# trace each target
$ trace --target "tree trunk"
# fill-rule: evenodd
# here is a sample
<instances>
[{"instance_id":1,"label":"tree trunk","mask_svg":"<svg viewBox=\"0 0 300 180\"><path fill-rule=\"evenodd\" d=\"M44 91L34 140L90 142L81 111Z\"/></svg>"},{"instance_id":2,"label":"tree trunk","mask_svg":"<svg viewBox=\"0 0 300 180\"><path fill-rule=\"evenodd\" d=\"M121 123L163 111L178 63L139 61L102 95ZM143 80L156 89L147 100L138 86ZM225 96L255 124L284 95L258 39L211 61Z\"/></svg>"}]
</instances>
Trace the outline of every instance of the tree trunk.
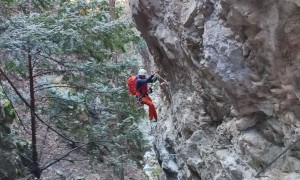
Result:
<instances>
[{"instance_id":1,"label":"tree trunk","mask_svg":"<svg viewBox=\"0 0 300 180\"><path fill-rule=\"evenodd\" d=\"M115 11L115 4L116 0L109 0L110 15L111 19L111 20L115 20L116 16Z\"/></svg>"},{"instance_id":2,"label":"tree trunk","mask_svg":"<svg viewBox=\"0 0 300 180\"><path fill-rule=\"evenodd\" d=\"M34 88L34 84L33 69L31 52L29 52L28 55L28 65L30 85L30 104L31 122L32 140L32 148L31 146L32 152L32 163L31 172L38 178L40 178L40 174L41 174L39 167L38 160L37 146L36 133L36 129L35 110L35 103Z\"/></svg>"},{"instance_id":3,"label":"tree trunk","mask_svg":"<svg viewBox=\"0 0 300 180\"><path fill-rule=\"evenodd\" d=\"M123 162L122 164L119 171L120 179L120 180L124 180L125 178L124 169Z\"/></svg>"},{"instance_id":4,"label":"tree trunk","mask_svg":"<svg viewBox=\"0 0 300 180\"><path fill-rule=\"evenodd\" d=\"M116 18L115 10L115 6L116 0L109 0L109 4L110 14L111 21L115 20ZM117 77L119 76L115 75L114 75L113 79L112 77L113 85L116 87L120 86L119 85L118 81L120 80ZM117 62L119 54L120 53L116 52L111 56L113 56L112 59L117 64L118 62L118 60Z\"/></svg>"}]
</instances>

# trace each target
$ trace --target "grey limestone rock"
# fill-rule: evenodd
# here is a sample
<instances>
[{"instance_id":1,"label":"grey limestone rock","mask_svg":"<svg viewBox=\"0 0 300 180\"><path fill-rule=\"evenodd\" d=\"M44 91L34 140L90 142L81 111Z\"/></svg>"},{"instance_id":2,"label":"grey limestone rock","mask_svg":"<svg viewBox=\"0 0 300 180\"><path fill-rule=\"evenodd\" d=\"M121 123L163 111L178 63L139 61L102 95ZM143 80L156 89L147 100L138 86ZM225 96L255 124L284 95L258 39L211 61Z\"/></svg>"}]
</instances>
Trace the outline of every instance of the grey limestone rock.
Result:
<instances>
[{"instance_id":1,"label":"grey limestone rock","mask_svg":"<svg viewBox=\"0 0 300 180\"><path fill-rule=\"evenodd\" d=\"M160 108L156 147L159 159L167 170L173 172L169 179L252 179L260 169L264 167L293 142L299 137L300 123L300 50L300 5L299 0L166 0L131 0L132 15L138 29L145 40L159 70L159 75L165 80L162 93L162 99L164 106ZM291 153L287 153L273 164L266 172L269 178L278 177L296 179L299 175L298 165L299 161L299 151L295 150ZM166 168L169 162L176 163L175 169Z\"/></svg>"}]
</instances>

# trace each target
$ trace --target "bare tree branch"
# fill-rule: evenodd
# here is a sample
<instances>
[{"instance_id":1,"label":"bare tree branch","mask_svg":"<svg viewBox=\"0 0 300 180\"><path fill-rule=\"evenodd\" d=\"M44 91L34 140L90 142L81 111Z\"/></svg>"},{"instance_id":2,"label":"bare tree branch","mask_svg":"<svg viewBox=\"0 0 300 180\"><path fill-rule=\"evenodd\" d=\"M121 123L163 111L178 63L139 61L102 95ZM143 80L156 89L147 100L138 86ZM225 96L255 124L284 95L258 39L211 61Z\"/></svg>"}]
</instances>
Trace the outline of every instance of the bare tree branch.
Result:
<instances>
[{"instance_id":1,"label":"bare tree branch","mask_svg":"<svg viewBox=\"0 0 300 180\"><path fill-rule=\"evenodd\" d=\"M109 0L109 4L110 14L111 20L115 20L116 18L115 8L115 4L116 0Z\"/></svg>"},{"instance_id":2,"label":"bare tree branch","mask_svg":"<svg viewBox=\"0 0 300 180\"><path fill-rule=\"evenodd\" d=\"M17 151L16 150L17 154L18 154L23 158L30 162L31 163L33 163L33 161L23 154L21 152Z\"/></svg>"},{"instance_id":3,"label":"bare tree branch","mask_svg":"<svg viewBox=\"0 0 300 180\"><path fill-rule=\"evenodd\" d=\"M48 168L54 164L62 160L70 154L75 151L89 144L97 142L113 142L111 141L95 141L91 142L85 143L75 148L74 148L59 158L56 159L51 162L47 165L46 165L40 169L42 171Z\"/></svg>"},{"instance_id":4,"label":"bare tree branch","mask_svg":"<svg viewBox=\"0 0 300 180\"><path fill-rule=\"evenodd\" d=\"M35 89L45 86L57 85L61 85L61 83L48 83L46 84L42 84L35 86Z\"/></svg>"},{"instance_id":5,"label":"bare tree branch","mask_svg":"<svg viewBox=\"0 0 300 180\"><path fill-rule=\"evenodd\" d=\"M56 163L60 161L66 157L70 154L78 149L79 149L89 144L90 143L85 143L87 144L83 144L71 150L67 153L61 157L57 159L54 160L47 165L46 165L40 169L42 171L48 168Z\"/></svg>"},{"instance_id":6,"label":"bare tree branch","mask_svg":"<svg viewBox=\"0 0 300 180\"><path fill-rule=\"evenodd\" d=\"M31 134L26 128L24 125L24 124L17 111L12 102L11 104L12 106L15 111L15 113L17 117L17 118L20 122L20 123L22 126L24 130L27 134L31 135ZM4 89L3 90L3 92L7 98L9 97ZM2 81L0 78L0 83L2 87L3 87Z\"/></svg>"},{"instance_id":7,"label":"bare tree branch","mask_svg":"<svg viewBox=\"0 0 300 180\"><path fill-rule=\"evenodd\" d=\"M20 123L24 130L27 134L31 135L31 134L26 128L18 113L16 109L13 104L12 102L11 104L13 107L15 111L15 113L17 117L17 118L20 122Z\"/></svg>"},{"instance_id":8,"label":"bare tree branch","mask_svg":"<svg viewBox=\"0 0 300 180\"><path fill-rule=\"evenodd\" d=\"M17 88L16 88L12 82L7 76L1 68L0 67L0 72L3 76L8 82L15 92L28 108L30 108L30 105L20 93ZM45 122L35 113L34 115L36 116L38 120L48 127L50 129L63 138L73 143L76 143L76 141L69 139L71 138L66 137L60 133L52 127Z\"/></svg>"},{"instance_id":9,"label":"bare tree branch","mask_svg":"<svg viewBox=\"0 0 300 180\"><path fill-rule=\"evenodd\" d=\"M52 57L41 54L38 54L38 55L53 61L60 65L64 65L64 63L59 60L52 58Z\"/></svg>"},{"instance_id":10,"label":"bare tree branch","mask_svg":"<svg viewBox=\"0 0 300 180\"><path fill-rule=\"evenodd\" d=\"M81 89L87 89L89 88L85 88L78 86L64 85L59 85L55 86L51 86L39 88L35 90L35 92L44 90L54 88L66 88Z\"/></svg>"},{"instance_id":11,"label":"bare tree branch","mask_svg":"<svg viewBox=\"0 0 300 180\"><path fill-rule=\"evenodd\" d=\"M67 88L78 89L87 90L97 93L113 93L124 90L125 89L120 89L122 88L118 89L109 91L101 91L96 88L88 87L81 86L67 85L60 85L56 86L52 86L40 88L35 90L35 92L40 91L47 89L56 88L62 87L63 88Z\"/></svg>"},{"instance_id":12,"label":"bare tree branch","mask_svg":"<svg viewBox=\"0 0 300 180\"><path fill-rule=\"evenodd\" d=\"M50 71L40 72L37 73L32 77L36 78L36 77L49 74L58 73L73 72L80 72L77 70L48 70Z\"/></svg>"},{"instance_id":13,"label":"bare tree branch","mask_svg":"<svg viewBox=\"0 0 300 180\"><path fill-rule=\"evenodd\" d=\"M41 147L39 155L40 155L39 158L40 160L42 158L45 146L47 140L47 136L49 131L49 127L47 127L46 132L44 136L43 142L42 143L42 147Z\"/></svg>"},{"instance_id":14,"label":"bare tree branch","mask_svg":"<svg viewBox=\"0 0 300 180\"><path fill-rule=\"evenodd\" d=\"M65 66L67 65L65 64L73 64L76 62L71 62L61 61L61 59L56 59L52 57L50 56L52 55L47 55L49 54L45 55L40 53L41 54L36 54L38 55L45 58L55 62L60 65Z\"/></svg>"}]
</instances>

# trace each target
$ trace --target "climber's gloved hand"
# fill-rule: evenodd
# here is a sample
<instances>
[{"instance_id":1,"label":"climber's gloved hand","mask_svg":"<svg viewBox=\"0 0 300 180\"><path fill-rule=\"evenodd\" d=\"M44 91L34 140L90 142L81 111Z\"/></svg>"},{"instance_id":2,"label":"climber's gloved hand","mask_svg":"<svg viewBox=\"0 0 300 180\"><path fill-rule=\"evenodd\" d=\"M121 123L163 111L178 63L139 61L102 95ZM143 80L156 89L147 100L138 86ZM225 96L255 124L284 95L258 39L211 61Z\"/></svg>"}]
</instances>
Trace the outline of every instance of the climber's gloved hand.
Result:
<instances>
[{"instance_id":1,"label":"climber's gloved hand","mask_svg":"<svg viewBox=\"0 0 300 180\"><path fill-rule=\"evenodd\" d=\"M151 79L152 83L153 83L157 81L157 77L155 76Z\"/></svg>"},{"instance_id":2,"label":"climber's gloved hand","mask_svg":"<svg viewBox=\"0 0 300 180\"><path fill-rule=\"evenodd\" d=\"M153 91L154 90L150 87L148 90L148 92L150 95Z\"/></svg>"}]
</instances>

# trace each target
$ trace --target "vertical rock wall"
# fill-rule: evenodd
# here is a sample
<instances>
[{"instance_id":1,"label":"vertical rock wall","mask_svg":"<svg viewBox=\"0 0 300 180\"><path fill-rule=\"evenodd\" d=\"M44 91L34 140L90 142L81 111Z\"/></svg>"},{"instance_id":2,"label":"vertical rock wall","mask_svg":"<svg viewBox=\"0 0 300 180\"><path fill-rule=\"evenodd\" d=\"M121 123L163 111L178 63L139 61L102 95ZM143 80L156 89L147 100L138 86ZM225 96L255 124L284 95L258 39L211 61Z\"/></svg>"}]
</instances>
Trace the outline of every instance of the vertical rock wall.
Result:
<instances>
[{"instance_id":1,"label":"vertical rock wall","mask_svg":"<svg viewBox=\"0 0 300 180\"><path fill-rule=\"evenodd\" d=\"M300 114L300 0L162 0L130 0L133 18L141 34L145 39L159 69L159 73L161 77L162 99L164 106L159 109L159 121L155 144L159 161L168 179L251 179L263 168L291 144L300 137ZM271 178L291 179L300 178L300 144L299 142L269 168L265 174Z\"/></svg>"}]
</instances>

